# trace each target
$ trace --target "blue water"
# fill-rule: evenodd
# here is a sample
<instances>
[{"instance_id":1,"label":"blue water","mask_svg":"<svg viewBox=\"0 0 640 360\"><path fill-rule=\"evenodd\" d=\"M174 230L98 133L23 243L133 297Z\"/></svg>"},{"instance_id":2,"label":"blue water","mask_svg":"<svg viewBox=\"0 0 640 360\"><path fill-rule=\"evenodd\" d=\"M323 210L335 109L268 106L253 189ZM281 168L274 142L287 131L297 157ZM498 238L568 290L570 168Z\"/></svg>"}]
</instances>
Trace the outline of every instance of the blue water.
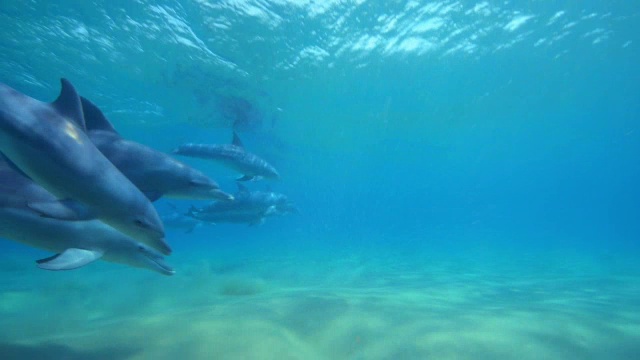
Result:
<instances>
[{"instance_id":1,"label":"blue water","mask_svg":"<svg viewBox=\"0 0 640 360\"><path fill-rule=\"evenodd\" d=\"M305 0L145 1L33 1L6 1L0 4L0 80L34 98L51 102L59 92L59 77L69 78L81 94L99 105L124 137L166 152L185 142L225 143L231 140L231 121L219 104L232 96L252 103L251 125L238 130L247 148L272 162L282 175L281 181L250 183L252 189L285 192L302 213L267 219L263 226L221 224L193 230L167 227L174 254L167 259L178 271L173 278L100 261L70 272L47 272L36 268L33 261L51 254L6 241L0 243L0 358L209 359L640 359L640 162L640 28L640 7L632 1L587 2L551 1L309 1ZM180 158L216 179L224 190L235 192L235 173L208 161ZM162 215L173 211L168 202L183 209L200 202L162 199L155 204Z\"/></svg>"}]
</instances>

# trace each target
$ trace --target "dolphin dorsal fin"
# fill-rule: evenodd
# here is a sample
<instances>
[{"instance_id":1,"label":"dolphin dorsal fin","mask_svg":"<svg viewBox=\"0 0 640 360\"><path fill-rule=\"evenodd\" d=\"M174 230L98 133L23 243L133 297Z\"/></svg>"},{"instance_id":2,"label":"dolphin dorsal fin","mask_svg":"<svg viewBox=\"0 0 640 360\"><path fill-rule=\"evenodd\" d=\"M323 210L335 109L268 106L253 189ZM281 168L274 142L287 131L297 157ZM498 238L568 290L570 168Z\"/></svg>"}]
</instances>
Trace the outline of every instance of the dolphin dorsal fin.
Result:
<instances>
[{"instance_id":1,"label":"dolphin dorsal fin","mask_svg":"<svg viewBox=\"0 0 640 360\"><path fill-rule=\"evenodd\" d=\"M80 97L86 125L86 130L90 131L93 130L101 130L113 133L118 134L113 126L98 107L90 101L84 97Z\"/></svg>"},{"instance_id":2,"label":"dolphin dorsal fin","mask_svg":"<svg viewBox=\"0 0 640 360\"><path fill-rule=\"evenodd\" d=\"M76 123L84 132L86 128L80 99L76 90L70 82L66 78L61 78L61 91L57 99L50 104L57 110L57 112Z\"/></svg>"},{"instance_id":3,"label":"dolphin dorsal fin","mask_svg":"<svg viewBox=\"0 0 640 360\"><path fill-rule=\"evenodd\" d=\"M249 189L244 185L238 182L236 182L238 189L239 192L242 193L244 192L245 193L249 192Z\"/></svg>"},{"instance_id":4,"label":"dolphin dorsal fin","mask_svg":"<svg viewBox=\"0 0 640 360\"><path fill-rule=\"evenodd\" d=\"M233 135L232 144L236 146L244 148L244 147L240 139L235 131L234 130Z\"/></svg>"}]
</instances>

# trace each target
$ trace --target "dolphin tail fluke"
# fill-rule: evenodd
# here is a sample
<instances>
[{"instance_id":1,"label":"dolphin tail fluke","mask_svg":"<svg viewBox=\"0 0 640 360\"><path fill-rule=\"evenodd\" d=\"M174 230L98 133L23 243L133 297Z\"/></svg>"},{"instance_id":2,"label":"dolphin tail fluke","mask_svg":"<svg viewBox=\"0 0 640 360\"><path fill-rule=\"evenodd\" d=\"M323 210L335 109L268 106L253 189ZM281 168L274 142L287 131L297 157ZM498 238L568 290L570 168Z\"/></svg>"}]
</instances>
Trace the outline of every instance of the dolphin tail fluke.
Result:
<instances>
[{"instance_id":1,"label":"dolphin tail fluke","mask_svg":"<svg viewBox=\"0 0 640 360\"><path fill-rule=\"evenodd\" d=\"M90 263L102 257L103 253L89 250L74 248L70 248L59 254L43 259L36 261L39 268L47 270L59 271L60 270L70 270L78 268Z\"/></svg>"}]
</instances>

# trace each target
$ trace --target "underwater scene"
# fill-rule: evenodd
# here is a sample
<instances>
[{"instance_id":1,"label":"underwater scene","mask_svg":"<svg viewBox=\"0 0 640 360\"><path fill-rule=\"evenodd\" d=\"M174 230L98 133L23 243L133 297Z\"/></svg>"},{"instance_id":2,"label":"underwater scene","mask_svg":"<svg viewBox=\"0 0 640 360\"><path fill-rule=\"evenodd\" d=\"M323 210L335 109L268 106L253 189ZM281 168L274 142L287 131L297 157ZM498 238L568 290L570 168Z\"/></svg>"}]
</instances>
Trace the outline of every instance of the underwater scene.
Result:
<instances>
[{"instance_id":1,"label":"underwater scene","mask_svg":"<svg viewBox=\"0 0 640 360\"><path fill-rule=\"evenodd\" d=\"M5 0L0 7L0 359L640 359L640 4L634 1L334 0Z\"/></svg>"}]
</instances>

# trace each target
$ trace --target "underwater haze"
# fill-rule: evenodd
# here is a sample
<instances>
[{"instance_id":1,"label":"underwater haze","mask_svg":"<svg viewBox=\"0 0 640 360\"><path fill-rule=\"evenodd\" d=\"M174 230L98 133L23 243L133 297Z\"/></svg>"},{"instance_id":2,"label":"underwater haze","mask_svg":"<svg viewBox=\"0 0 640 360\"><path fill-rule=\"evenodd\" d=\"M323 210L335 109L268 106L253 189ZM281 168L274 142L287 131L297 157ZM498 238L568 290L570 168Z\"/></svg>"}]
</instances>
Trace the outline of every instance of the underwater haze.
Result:
<instances>
[{"instance_id":1,"label":"underwater haze","mask_svg":"<svg viewBox=\"0 0 640 360\"><path fill-rule=\"evenodd\" d=\"M247 149L274 164L282 179L247 183L252 190L272 190L287 195L301 213L267 218L265 224L165 225L173 254L165 259L177 270L173 277L101 261L70 271L39 270L33 261L53 255L3 238L0 243L0 359L640 359L640 4L634 1L226 0L148 0L82 1L8 0L0 3L0 81L38 100L52 101L58 96L61 76L70 80L82 95L98 105L123 137L167 153L184 142L225 144L236 130ZM209 160L178 158L215 179L226 192L235 193L238 174ZM205 205L204 201L162 199L154 204L163 217Z\"/></svg>"}]
</instances>

